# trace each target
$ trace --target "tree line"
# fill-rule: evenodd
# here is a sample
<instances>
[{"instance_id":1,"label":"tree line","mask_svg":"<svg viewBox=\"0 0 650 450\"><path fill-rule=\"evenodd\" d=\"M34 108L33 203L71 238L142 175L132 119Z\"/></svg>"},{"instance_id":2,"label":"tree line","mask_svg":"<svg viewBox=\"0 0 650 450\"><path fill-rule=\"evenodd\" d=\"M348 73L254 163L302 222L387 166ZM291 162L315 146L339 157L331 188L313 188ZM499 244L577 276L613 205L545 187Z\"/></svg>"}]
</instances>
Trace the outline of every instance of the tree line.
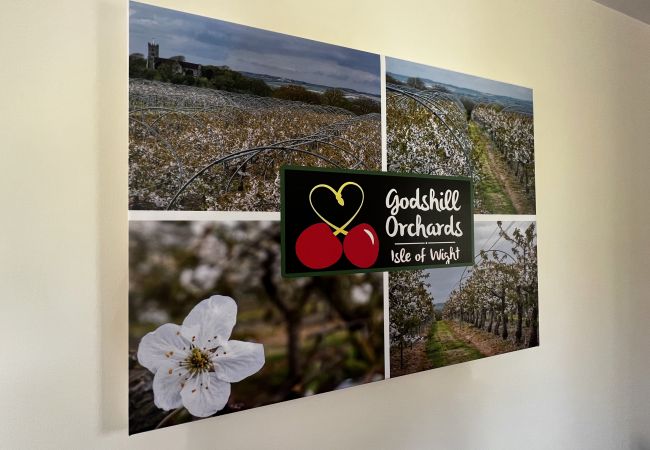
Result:
<instances>
[{"instance_id":1,"label":"tree line","mask_svg":"<svg viewBox=\"0 0 650 450\"><path fill-rule=\"evenodd\" d=\"M480 260L472 269L468 277L459 283L459 287L452 292L443 310L443 315L448 319L468 323L476 327L500 336L504 339L512 339L511 331L514 327L514 342L520 346L533 347L539 345L538 312L537 251L535 223L531 223L524 232L517 227L511 236L503 227L501 222L497 222L500 236L512 245L511 252L496 250L483 251L479 254Z\"/></svg>"},{"instance_id":2,"label":"tree line","mask_svg":"<svg viewBox=\"0 0 650 450\"><path fill-rule=\"evenodd\" d=\"M368 98L347 98L343 90L335 88L329 89L322 93L313 92L300 85L287 85L273 89L263 80L246 76L225 66L206 65L201 67L201 74L197 77L182 72L177 65L185 59L182 55L175 56L166 61L160 63L155 69L147 68L147 61L141 53L134 53L129 56L129 78L139 78L176 84L206 88L265 97L271 97L317 105L332 106L345 109L357 115L373 113L380 113L381 108L379 102Z\"/></svg>"},{"instance_id":3,"label":"tree line","mask_svg":"<svg viewBox=\"0 0 650 450\"><path fill-rule=\"evenodd\" d=\"M472 120L481 126L489 134L490 138L506 161L510 169L525 189L526 193L534 199L535 186L534 165L535 161L534 154L534 131L533 116L514 111L509 111L500 105L492 104L481 104L472 110L471 115Z\"/></svg>"},{"instance_id":4,"label":"tree line","mask_svg":"<svg viewBox=\"0 0 650 450\"><path fill-rule=\"evenodd\" d=\"M429 274L422 270L392 272L389 276L389 324L390 346L399 348L400 360L400 368L404 366L404 348L410 346L422 338L422 333L435 319L433 303L434 299L429 290L430 285L427 281Z\"/></svg>"}]
</instances>

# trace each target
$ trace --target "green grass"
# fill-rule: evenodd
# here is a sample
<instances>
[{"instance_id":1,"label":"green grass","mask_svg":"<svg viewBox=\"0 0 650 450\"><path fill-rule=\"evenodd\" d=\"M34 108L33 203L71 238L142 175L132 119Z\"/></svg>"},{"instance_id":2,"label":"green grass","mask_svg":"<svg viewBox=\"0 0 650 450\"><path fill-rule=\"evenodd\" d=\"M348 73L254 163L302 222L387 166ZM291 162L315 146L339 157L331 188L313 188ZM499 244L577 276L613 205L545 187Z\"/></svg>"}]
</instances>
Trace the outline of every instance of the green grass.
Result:
<instances>
[{"instance_id":1,"label":"green grass","mask_svg":"<svg viewBox=\"0 0 650 450\"><path fill-rule=\"evenodd\" d=\"M444 357L442 344L436 339L436 330L440 323L441 322L437 321L432 323L427 339L426 347L427 355L431 361L434 367L440 367L444 366Z\"/></svg>"},{"instance_id":2,"label":"green grass","mask_svg":"<svg viewBox=\"0 0 650 450\"><path fill-rule=\"evenodd\" d=\"M480 173L481 180L476 187L476 196L481 202L483 213L516 214L516 210L511 200L508 195L503 189L496 176L492 173L488 159L487 139L476 123L470 121L469 128L469 135L473 144L473 158Z\"/></svg>"},{"instance_id":3,"label":"green grass","mask_svg":"<svg viewBox=\"0 0 650 450\"><path fill-rule=\"evenodd\" d=\"M462 362L483 358L484 356L479 350L469 344L455 338L446 321L436 321L431 327L428 335L426 349L427 355L431 361L434 368L446 366Z\"/></svg>"}]
</instances>

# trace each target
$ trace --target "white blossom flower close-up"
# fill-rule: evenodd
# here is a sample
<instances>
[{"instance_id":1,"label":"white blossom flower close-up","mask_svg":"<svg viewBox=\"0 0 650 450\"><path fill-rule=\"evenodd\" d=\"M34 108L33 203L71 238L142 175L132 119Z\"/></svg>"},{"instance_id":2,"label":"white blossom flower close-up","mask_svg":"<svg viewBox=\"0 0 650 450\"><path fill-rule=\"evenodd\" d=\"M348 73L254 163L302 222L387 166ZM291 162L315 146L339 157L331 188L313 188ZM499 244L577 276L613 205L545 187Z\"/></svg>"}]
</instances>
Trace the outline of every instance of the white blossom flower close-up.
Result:
<instances>
[{"instance_id":1,"label":"white blossom flower close-up","mask_svg":"<svg viewBox=\"0 0 650 450\"><path fill-rule=\"evenodd\" d=\"M225 407L230 396L231 385L259 371L265 363L264 349L262 344L233 340L229 340L237 315L237 304L231 297L215 295L199 303L193 308L180 326L172 323L165 324L144 336L140 342L137 355L139 363L154 373L153 388L155 406L166 411L184 407L195 417L209 417Z\"/></svg>"}]
</instances>

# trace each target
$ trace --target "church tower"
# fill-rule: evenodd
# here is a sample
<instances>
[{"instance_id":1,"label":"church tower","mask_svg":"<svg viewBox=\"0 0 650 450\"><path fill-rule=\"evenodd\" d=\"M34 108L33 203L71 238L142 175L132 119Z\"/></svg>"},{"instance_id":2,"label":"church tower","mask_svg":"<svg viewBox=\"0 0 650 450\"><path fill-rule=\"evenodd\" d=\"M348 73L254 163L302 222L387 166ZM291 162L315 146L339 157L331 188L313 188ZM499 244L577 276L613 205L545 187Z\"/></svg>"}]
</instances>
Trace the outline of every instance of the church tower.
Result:
<instances>
[{"instance_id":1,"label":"church tower","mask_svg":"<svg viewBox=\"0 0 650 450\"><path fill-rule=\"evenodd\" d=\"M156 60L159 56L159 45L153 40L148 43L147 62L147 69L155 69Z\"/></svg>"}]
</instances>

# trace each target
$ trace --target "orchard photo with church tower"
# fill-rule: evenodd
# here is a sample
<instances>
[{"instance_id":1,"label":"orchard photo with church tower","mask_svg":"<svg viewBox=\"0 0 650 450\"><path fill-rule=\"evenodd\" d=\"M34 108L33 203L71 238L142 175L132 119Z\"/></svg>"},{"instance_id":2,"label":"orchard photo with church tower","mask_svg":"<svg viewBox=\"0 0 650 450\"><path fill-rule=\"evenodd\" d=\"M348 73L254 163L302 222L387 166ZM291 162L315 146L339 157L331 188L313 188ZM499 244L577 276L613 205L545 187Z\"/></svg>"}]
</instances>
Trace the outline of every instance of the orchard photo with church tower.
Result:
<instances>
[{"instance_id":1,"label":"orchard photo with church tower","mask_svg":"<svg viewBox=\"0 0 650 450\"><path fill-rule=\"evenodd\" d=\"M381 170L380 60L378 55L139 3L130 2L129 79L130 128L129 205L131 210L257 211L278 212L280 208L280 166L293 165Z\"/></svg>"}]
</instances>

